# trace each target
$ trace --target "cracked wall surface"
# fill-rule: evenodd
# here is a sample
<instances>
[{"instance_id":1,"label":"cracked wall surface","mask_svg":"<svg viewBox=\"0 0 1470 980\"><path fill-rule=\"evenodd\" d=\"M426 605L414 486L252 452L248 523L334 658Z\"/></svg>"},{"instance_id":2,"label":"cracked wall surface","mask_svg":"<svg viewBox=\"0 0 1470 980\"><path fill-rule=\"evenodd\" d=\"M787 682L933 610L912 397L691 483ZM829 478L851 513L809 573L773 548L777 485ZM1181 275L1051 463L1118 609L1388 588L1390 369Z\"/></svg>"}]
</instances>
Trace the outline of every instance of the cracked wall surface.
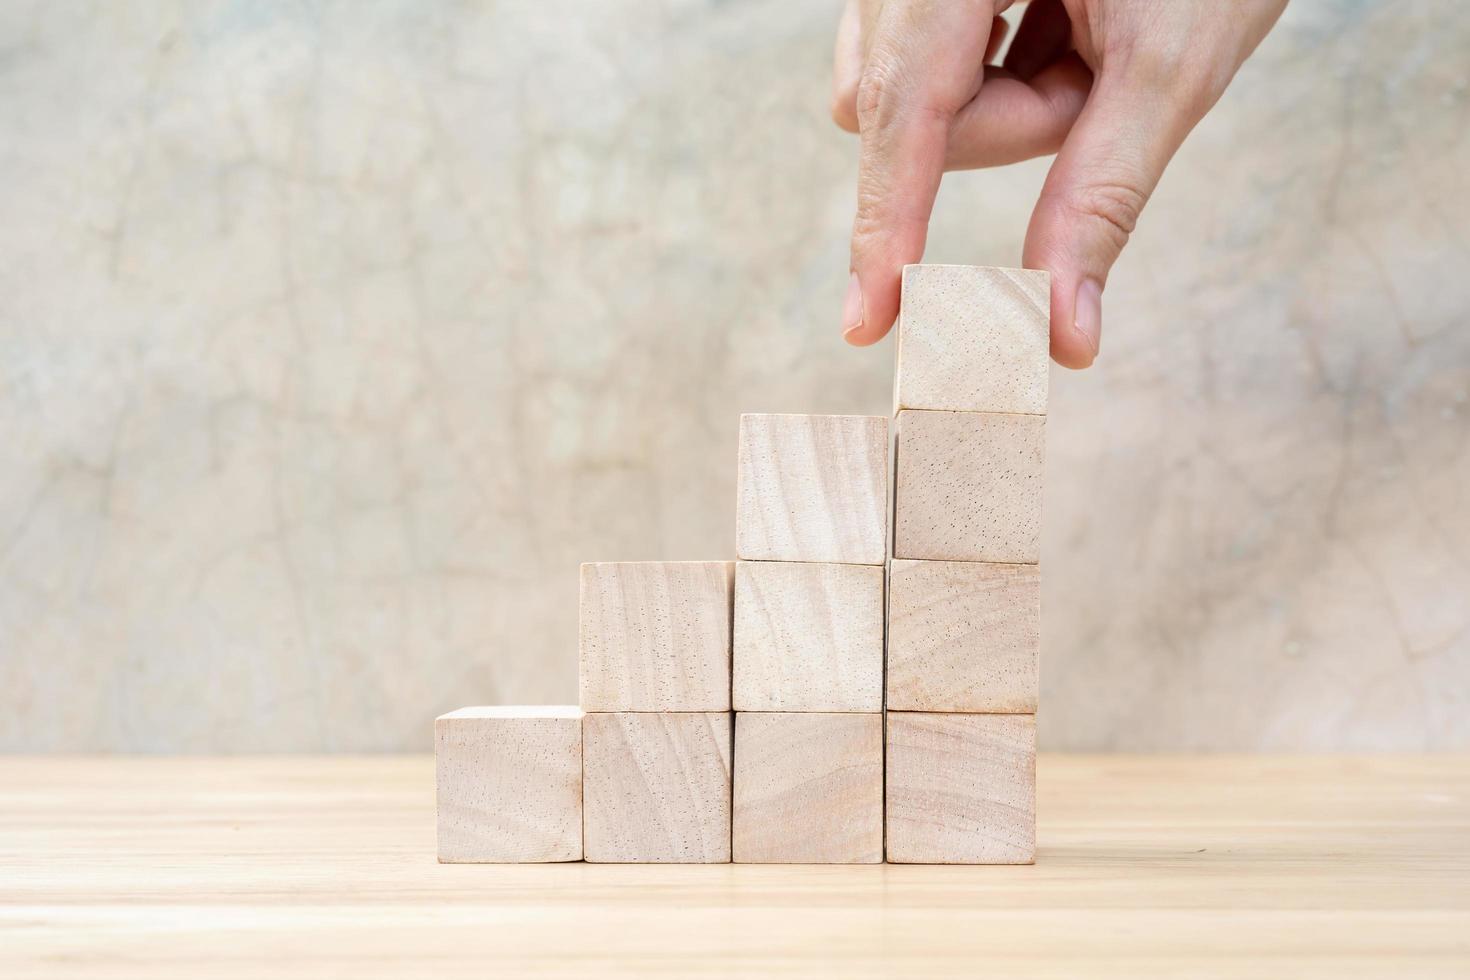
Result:
<instances>
[{"instance_id":1,"label":"cracked wall surface","mask_svg":"<svg viewBox=\"0 0 1470 980\"><path fill-rule=\"evenodd\" d=\"M574 701L578 561L732 556L736 416L743 411L886 413L892 349L849 350L838 339L856 153L825 117L834 3L543 3L5 3L0 16L0 751L214 752L428 749L433 715L468 702ZM1470 17L1456 0L1394 5L1339 0L1294 5L1166 175L1108 289L1099 366L1053 374L1044 545L1042 745L1055 749L1414 749L1470 746L1470 181ZM947 180L931 237L928 260L1013 265L1045 162Z\"/></svg>"}]
</instances>

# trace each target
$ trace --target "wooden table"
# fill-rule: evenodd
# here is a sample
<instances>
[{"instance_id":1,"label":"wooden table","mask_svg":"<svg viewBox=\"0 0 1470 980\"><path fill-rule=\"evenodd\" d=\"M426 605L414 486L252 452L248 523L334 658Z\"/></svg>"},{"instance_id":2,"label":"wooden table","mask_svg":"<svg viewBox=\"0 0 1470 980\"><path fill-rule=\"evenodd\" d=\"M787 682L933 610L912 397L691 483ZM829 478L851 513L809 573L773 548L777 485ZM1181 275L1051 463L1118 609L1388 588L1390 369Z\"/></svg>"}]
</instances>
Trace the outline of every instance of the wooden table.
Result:
<instances>
[{"instance_id":1,"label":"wooden table","mask_svg":"<svg viewBox=\"0 0 1470 980\"><path fill-rule=\"evenodd\" d=\"M1043 757L1039 770L1040 854L1035 867L441 866L434 863L432 761L425 757L218 759L0 759L0 977L403 976L563 975L988 976L1039 975L1470 976L1470 758Z\"/></svg>"}]
</instances>

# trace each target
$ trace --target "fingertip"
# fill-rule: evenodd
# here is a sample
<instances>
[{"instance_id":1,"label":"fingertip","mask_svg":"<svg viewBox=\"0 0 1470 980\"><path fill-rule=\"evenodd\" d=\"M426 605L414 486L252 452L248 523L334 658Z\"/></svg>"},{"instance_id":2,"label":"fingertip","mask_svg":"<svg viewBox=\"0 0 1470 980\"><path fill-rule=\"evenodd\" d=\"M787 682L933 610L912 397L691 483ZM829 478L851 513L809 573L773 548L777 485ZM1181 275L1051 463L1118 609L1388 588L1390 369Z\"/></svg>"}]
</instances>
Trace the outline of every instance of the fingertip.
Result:
<instances>
[{"instance_id":1,"label":"fingertip","mask_svg":"<svg viewBox=\"0 0 1470 980\"><path fill-rule=\"evenodd\" d=\"M1085 369L1094 363L1100 351L1101 313L1101 288L1095 279L1085 278L1071 295L1067 295L1066 280L1054 279L1050 347L1052 359L1061 366L1076 370Z\"/></svg>"},{"instance_id":2,"label":"fingertip","mask_svg":"<svg viewBox=\"0 0 1470 980\"><path fill-rule=\"evenodd\" d=\"M865 323L844 331L843 338L850 345L856 347L865 347L873 345L882 339L889 331L891 325L879 327L875 325Z\"/></svg>"},{"instance_id":3,"label":"fingertip","mask_svg":"<svg viewBox=\"0 0 1470 980\"><path fill-rule=\"evenodd\" d=\"M854 90L844 90L840 89L834 92L829 111L833 122L840 128L849 133L857 134L859 130L856 108L856 96Z\"/></svg>"},{"instance_id":4,"label":"fingertip","mask_svg":"<svg viewBox=\"0 0 1470 980\"><path fill-rule=\"evenodd\" d=\"M1051 342L1051 358L1060 366L1073 370L1081 370L1090 367L1096 359L1097 354L1083 337L1069 328L1060 332L1053 330Z\"/></svg>"},{"instance_id":5,"label":"fingertip","mask_svg":"<svg viewBox=\"0 0 1470 980\"><path fill-rule=\"evenodd\" d=\"M991 30L986 46L984 62L989 65L994 62L1010 31L1010 24L1002 16L994 16L992 20Z\"/></svg>"},{"instance_id":6,"label":"fingertip","mask_svg":"<svg viewBox=\"0 0 1470 980\"><path fill-rule=\"evenodd\" d=\"M1073 331L1090 350L1094 360L1100 349L1102 286L1095 278L1085 278L1079 286L1077 290L1073 313Z\"/></svg>"},{"instance_id":7,"label":"fingertip","mask_svg":"<svg viewBox=\"0 0 1470 980\"><path fill-rule=\"evenodd\" d=\"M885 266L880 269L870 266L861 274L863 318L859 328L851 332L850 337L845 333L849 342L857 346L868 346L876 343L885 337L896 320L900 300L902 263L894 265L892 273Z\"/></svg>"},{"instance_id":8,"label":"fingertip","mask_svg":"<svg viewBox=\"0 0 1470 980\"><path fill-rule=\"evenodd\" d=\"M857 133L856 93L863 60L860 13L856 0L847 0L839 24L835 46L832 95L830 113L834 123L847 132Z\"/></svg>"},{"instance_id":9,"label":"fingertip","mask_svg":"<svg viewBox=\"0 0 1470 980\"><path fill-rule=\"evenodd\" d=\"M887 313L886 305L881 298L871 301L857 273L853 271L850 275L843 306L843 338L852 346L863 347L871 345L882 339L891 326L893 316Z\"/></svg>"}]
</instances>

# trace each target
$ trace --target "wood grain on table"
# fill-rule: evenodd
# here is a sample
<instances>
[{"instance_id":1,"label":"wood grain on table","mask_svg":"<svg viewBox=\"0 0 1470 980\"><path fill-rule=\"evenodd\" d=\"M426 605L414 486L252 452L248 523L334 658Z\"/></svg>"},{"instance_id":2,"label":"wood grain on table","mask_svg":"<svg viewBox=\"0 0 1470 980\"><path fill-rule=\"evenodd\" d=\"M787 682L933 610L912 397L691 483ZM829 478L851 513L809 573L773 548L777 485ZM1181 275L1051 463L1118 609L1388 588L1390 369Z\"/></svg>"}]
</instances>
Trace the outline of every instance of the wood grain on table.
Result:
<instances>
[{"instance_id":1,"label":"wood grain on table","mask_svg":"<svg viewBox=\"0 0 1470 980\"><path fill-rule=\"evenodd\" d=\"M1465 757L1042 757L1038 765L1039 853L1034 867L835 866L440 866L434 860L433 766L430 757L188 759L0 758L0 977L409 976L560 975L999 976L1030 975L1470 976L1470 760Z\"/></svg>"}]
</instances>

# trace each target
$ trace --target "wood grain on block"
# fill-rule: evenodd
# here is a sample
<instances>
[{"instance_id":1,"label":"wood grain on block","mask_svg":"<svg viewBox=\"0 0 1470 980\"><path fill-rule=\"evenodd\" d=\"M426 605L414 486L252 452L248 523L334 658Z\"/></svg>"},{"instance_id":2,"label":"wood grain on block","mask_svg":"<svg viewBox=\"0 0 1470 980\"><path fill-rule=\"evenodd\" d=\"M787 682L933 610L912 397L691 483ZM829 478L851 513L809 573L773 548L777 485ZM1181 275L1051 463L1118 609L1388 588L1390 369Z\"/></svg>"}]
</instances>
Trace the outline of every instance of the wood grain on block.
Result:
<instances>
[{"instance_id":1,"label":"wood grain on block","mask_svg":"<svg viewBox=\"0 0 1470 980\"><path fill-rule=\"evenodd\" d=\"M888 591L887 707L893 710L1033 713L1037 710L1040 642L1040 565L895 559L891 564Z\"/></svg>"},{"instance_id":2,"label":"wood grain on block","mask_svg":"<svg viewBox=\"0 0 1470 980\"><path fill-rule=\"evenodd\" d=\"M886 801L887 859L894 863L972 864L1029 864L1035 860L1035 715L887 712Z\"/></svg>"},{"instance_id":3,"label":"wood grain on block","mask_svg":"<svg viewBox=\"0 0 1470 980\"><path fill-rule=\"evenodd\" d=\"M589 563L581 565L579 674L581 706L588 711L721 711L729 709L733 562L641 562Z\"/></svg>"},{"instance_id":4,"label":"wood grain on block","mask_svg":"<svg viewBox=\"0 0 1470 980\"><path fill-rule=\"evenodd\" d=\"M1048 388L1050 316L1048 273L1042 271L951 265L911 265L904 267L901 308L897 333L896 408L1035 414L1046 414Z\"/></svg>"},{"instance_id":5,"label":"wood grain on block","mask_svg":"<svg viewBox=\"0 0 1470 980\"><path fill-rule=\"evenodd\" d=\"M590 862L619 863L718 863L730 861L732 721L730 712L587 714L584 724L585 859Z\"/></svg>"},{"instance_id":6,"label":"wood grain on block","mask_svg":"<svg viewBox=\"0 0 1470 980\"><path fill-rule=\"evenodd\" d=\"M883 566L793 562L740 562L736 566L733 686L732 702L737 711L881 711L883 690L883 607L884 573Z\"/></svg>"},{"instance_id":7,"label":"wood grain on block","mask_svg":"<svg viewBox=\"0 0 1470 980\"><path fill-rule=\"evenodd\" d=\"M435 722L438 858L445 863L509 863L575 861L582 859L582 711L572 706L529 706L525 707L469 707L438 717Z\"/></svg>"},{"instance_id":8,"label":"wood grain on block","mask_svg":"<svg viewBox=\"0 0 1470 980\"><path fill-rule=\"evenodd\" d=\"M740 425L737 502L737 557L748 560L801 561L881 565L885 562L888 459L888 419L874 416L779 415L743 414Z\"/></svg>"},{"instance_id":9,"label":"wood grain on block","mask_svg":"<svg viewBox=\"0 0 1470 980\"><path fill-rule=\"evenodd\" d=\"M735 749L733 859L741 863L880 863L883 857L883 718L881 713L850 713L736 712Z\"/></svg>"},{"instance_id":10,"label":"wood grain on block","mask_svg":"<svg viewBox=\"0 0 1470 980\"><path fill-rule=\"evenodd\" d=\"M1039 557L1045 441L1045 417L1032 415L919 411L902 411L898 416L895 503L894 557L914 559L1035 563Z\"/></svg>"}]
</instances>

